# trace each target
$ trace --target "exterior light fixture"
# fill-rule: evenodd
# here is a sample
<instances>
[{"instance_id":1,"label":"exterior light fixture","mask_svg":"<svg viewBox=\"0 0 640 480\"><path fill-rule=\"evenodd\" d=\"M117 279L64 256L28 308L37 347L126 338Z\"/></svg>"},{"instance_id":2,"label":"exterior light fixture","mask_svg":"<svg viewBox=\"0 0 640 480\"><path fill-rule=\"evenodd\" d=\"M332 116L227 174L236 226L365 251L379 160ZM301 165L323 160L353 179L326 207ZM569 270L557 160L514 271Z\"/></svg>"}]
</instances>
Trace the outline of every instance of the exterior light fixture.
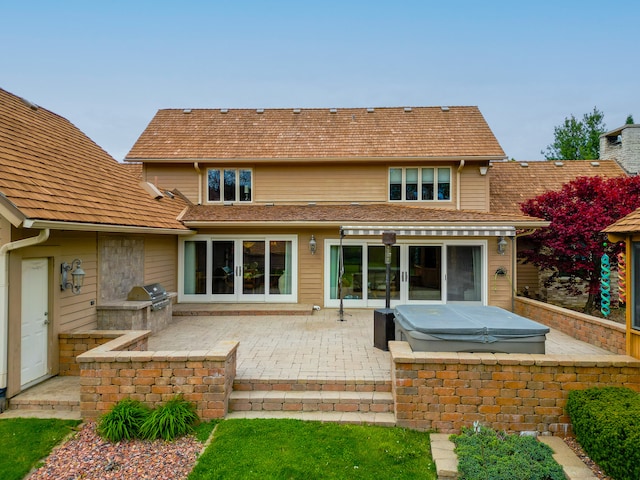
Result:
<instances>
[{"instance_id":1,"label":"exterior light fixture","mask_svg":"<svg viewBox=\"0 0 640 480\"><path fill-rule=\"evenodd\" d=\"M485 176L487 174L489 166L481 166L479 167L480 175Z\"/></svg>"},{"instance_id":2,"label":"exterior light fixture","mask_svg":"<svg viewBox=\"0 0 640 480\"><path fill-rule=\"evenodd\" d=\"M316 255L315 254L317 250L317 243L314 235L311 235L311 237L309 241L309 250L312 255Z\"/></svg>"},{"instance_id":3,"label":"exterior light fixture","mask_svg":"<svg viewBox=\"0 0 640 480\"><path fill-rule=\"evenodd\" d=\"M500 255L504 255L506 250L507 244L507 242L504 236L499 236L498 238L497 251Z\"/></svg>"},{"instance_id":4,"label":"exterior light fixture","mask_svg":"<svg viewBox=\"0 0 640 480\"><path fill-rule=\"evenodd\" d=\"M74 294L79 294L83 285L85 274L84 270L81 267L82 261L79 259L75 259L69 264L64 261L61 265L61 291L71 289ZM69 272L71 272L72 281L69 281Z\"/></svg>"}]
</instances>

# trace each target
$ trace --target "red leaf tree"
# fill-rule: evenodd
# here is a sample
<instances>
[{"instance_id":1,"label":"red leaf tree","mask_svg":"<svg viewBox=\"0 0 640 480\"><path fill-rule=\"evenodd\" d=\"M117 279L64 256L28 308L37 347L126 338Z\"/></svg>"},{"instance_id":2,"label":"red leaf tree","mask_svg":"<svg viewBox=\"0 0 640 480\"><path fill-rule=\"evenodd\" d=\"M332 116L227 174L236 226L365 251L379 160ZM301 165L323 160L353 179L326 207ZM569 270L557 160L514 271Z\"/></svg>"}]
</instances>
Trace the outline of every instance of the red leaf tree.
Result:
<instances>
[{"instance_id":1,"label":"red leaf tree","mask_svg":"<svg viewBox=\"0 0 640 480\"><path fill-rule=\"evenodd\" d=\"M588 314L593 308L595 297L599 290L601 256L606 253L610 256L612 266L616 263L616 254L622 250L622 245L608 245L607 236L601 230L640 207L640 176L605 179L601 177L580 177L566 184L558 191L550 191L521 204L521 209L525 214L550 221L549 227L540 230L528 237L533 247L520 253L526 260L543 269L551 269L556 275L569 276L575 287L578 277L589 284L588 299L584 309Z\"/></svg>"}]
</instances>

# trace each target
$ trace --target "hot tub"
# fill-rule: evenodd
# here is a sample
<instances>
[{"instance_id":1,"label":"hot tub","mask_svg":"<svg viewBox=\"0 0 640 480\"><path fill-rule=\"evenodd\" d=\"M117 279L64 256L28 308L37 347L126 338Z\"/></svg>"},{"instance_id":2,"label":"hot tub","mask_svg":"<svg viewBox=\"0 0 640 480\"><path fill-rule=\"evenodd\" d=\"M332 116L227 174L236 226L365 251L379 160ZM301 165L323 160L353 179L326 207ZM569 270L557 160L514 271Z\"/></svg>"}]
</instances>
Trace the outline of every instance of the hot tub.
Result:
<instances>
[{"instance_id":1,"label":"hot tub","mask_svg":"<svg viewBox=\"0 0 640 480\"><path fill-rule=\"evenodd\" d=\"M494 306L449 305L400 305L395 308L395 340L407 341L414 351L517 353L529 353L544 354L546 334L551 330L546 326Z\"/></svg>"}]
</instances>

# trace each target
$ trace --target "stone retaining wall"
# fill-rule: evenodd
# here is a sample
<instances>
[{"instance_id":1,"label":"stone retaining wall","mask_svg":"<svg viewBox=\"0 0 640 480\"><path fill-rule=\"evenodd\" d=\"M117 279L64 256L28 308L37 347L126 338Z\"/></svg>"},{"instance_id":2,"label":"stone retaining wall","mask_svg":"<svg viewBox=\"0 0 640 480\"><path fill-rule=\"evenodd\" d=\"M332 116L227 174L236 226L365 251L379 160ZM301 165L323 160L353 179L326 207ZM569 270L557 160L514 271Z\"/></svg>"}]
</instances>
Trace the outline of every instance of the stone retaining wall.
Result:
<instances>
[{"instance_id":1,"label":"stone retaining wall","mask_svg":"<svg viewBox=\"0 0 640 480\"><path fill-rule=\"evenodd\" d=\"M515 297L515 313L553 328L582 341L620 355L626 354L626 325L608 320L602 319L546 303L523 297Z\"/></svg>"},{"instance_id":2,"label":"stone retaining wall","mask_svg":"<svg viewBox=\"0 0 640 480\"><path fill-rule=\"evenodd\" d=\"M85 333L69 333L60 335L61 340L74 347L74 351L87 350L77 355L76 360L79 366L80 386L80 407L82 418L94 419L106 412L118 401L128 397L138 400L152 407L171 399L177 394L183 394L184 399L195 404L198 415L204 420L224 417L228 411L229 398L236 372L236 357L238 341L220 341L210 350L203 351L165 352L145 351L150 331L94 331ZM89 350L89 345L97 345Z\"/></svg>"},{"instance_id":3,"label":"stone retaining wall","mask_svg":"<svg viewBox=\"0 0 640 480\"><path fill-rule=\"evenodd\" d=\"M389 342L392 361L392 385L398 426L421 430L434 430L440 433L459 433L461 426L470 426L476 420L489 427L510 432L533 431L543 434L565 435L571 432L571 424L564 408L570 391L598 386L625 386L640 392L640 360L627 356L602 355L586 358L568 355L498 354L484 353L413 352L408 342Z\"/></svg>"}]
</instances>

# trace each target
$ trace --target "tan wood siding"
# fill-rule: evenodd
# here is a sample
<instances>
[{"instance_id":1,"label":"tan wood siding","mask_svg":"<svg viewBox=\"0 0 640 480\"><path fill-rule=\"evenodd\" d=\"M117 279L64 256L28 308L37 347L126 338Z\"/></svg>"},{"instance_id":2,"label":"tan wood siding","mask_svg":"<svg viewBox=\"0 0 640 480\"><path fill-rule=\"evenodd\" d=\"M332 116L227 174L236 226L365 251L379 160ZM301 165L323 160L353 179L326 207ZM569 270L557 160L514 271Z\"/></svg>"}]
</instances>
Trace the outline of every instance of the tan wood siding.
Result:
<instances>
[{"instance_id":1,"label":"tan wood siding","mask_svg":"<svg viewBox=\"0 0 640 480\"><path fill-rule=\"evenodd\" d=\"M508 244L504 255L497 254L497 237L490 237L487 244L488 256L488 304L506 309L512 311L512 293L514 274L511 261L512 247L512 243L511 239L507 239ZM507 275L496 275L497 269L504 269Z\"/></svg>"},{"instance_id":2,"label":"tan wood siding","mask_svg":"<svg viewBox=\"0 0 640 480\"><path fill-rule=\"evenodd\" d=\"M467 209L481 211L489 211L489 184L488 175L482 176L480 175L478 166L466 166L462 171L460 176L461 188L460 205L463 210Z\"/></svg>"},{"instance_id":3,"label":"tan wood siding","mask_svg":"<svg viewBox=\"0 0 640 480\"><path fill-rule=\"evenodd\" d=\"M263 203L274 202L282 203L311 202L382 202L387 200L387 168L383 166L352 166L326 165L302 167L280 166L261 167L254 170L255 184L255 201Z\"/></svg>"},{"instance_id":4,"label":"tan wood siding","mask_svg":"<svg viewBox=\"0 0 640 480\"><path fill-rule=\"evenodd\" d=\"M160 283L167 291L172 292L177 291L177 238L174 236L150 236L145 238L144 280L145 284Z\"/></svg>"},{"instance_id":5,"label":"tan wood siding","mask_svg":"<svg viewBox=\"0 0 640 480\"><path fill-rule=\"evenodd\" d=\"M336 238L335 233L315 231L313 232L302 232L299 237L299 280L298 303L318 305L323 306L324 266L324 240L329 237ZM310 254L309 243L312 234L314 235L317 243L317 251L315 255Z\"/></svg>"},{"instance_id":6,"label":"tan wood siding","mask_svg":"<svg viewBox=\"0 0 640 480\"><path fill-rule=\"evenodd\" d=\"M177 164L167 165L145 164L143 172L143 178L147 181L152 183L163 189L178 190L193 203L198 204L198 174L195 169L193 164ZM206 169L201 168L202 176L206 178ZM207 180L203 179L203 186Z\"/></svg>"}]
</instances>

